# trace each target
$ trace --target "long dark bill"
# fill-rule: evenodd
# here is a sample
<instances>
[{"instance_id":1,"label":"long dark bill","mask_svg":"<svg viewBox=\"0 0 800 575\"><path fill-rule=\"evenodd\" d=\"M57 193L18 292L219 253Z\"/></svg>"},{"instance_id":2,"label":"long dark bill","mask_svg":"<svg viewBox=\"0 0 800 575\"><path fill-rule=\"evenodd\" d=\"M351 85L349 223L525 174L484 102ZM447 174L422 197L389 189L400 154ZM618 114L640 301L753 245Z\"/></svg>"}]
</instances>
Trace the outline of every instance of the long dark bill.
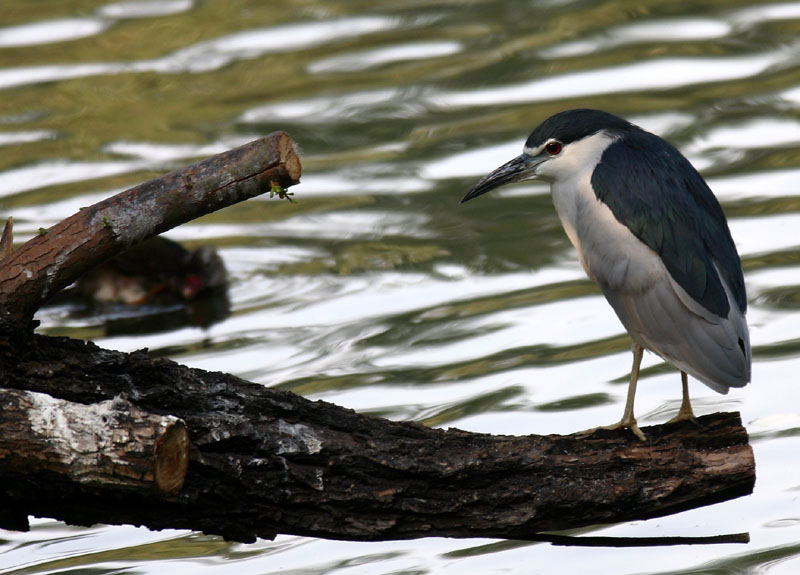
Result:
<instances>
[{"instance_id":1,"label":"long dark bill","mask_svg":"<svg viewBox=\"0 0 800 575\"><path fill-rule=\"evenodd\" d=\"M488 192L503 185L521 180L529 176L530 171L533 158L525 154L521 154L505 164L496 169L479 181L462 199L460 203L463 203Z\"/></svg>"}]
</instances>

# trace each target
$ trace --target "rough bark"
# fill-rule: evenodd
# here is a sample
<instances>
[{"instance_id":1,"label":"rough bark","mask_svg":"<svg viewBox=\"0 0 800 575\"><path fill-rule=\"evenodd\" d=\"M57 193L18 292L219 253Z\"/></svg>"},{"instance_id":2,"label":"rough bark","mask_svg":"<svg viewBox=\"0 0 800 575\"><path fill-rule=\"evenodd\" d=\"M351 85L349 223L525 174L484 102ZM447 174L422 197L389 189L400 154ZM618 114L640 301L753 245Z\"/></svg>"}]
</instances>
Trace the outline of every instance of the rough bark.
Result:
<instances>
[{"instance_id":1,"label":"rough bark","mask_svg":"<svg viewBox=\"0 0 800 575\"><path fill-rule=\"evenodd\" d=\"M54 398L47 394L18 390L0 389L0 468L13 471L21 476L48 476L59 483L78 483L92 487L108 487L125 491L174 495L181 490L188 467L190 444L184 423L171 415L160 416L143 412L124 399L117 398L87 405Z\"/></svg>"},{"instance_id":2,"label":"rough bark","mask_svg":"<svg viewBox=\"0 0 800 575\"><path fill-rule=\"evenodd\" d=\"M323 402L313 402L287 392L272 390L226 375L187 368L166 360L151 360L144 351L124 355L72 340L36 337L23 348L0 343L0 386L46 393L72 402L91 403L122 397L148 413L176 416L185 422L193 443L188 473L180 494L168 497L88 487L76 482L55 482L40 476L12 476L0 468L0 519L6 527L21 526L28 514L55 517L74 524L129 523L154 528L189 528L242 541L284 533L353 540L403 539L427 536L533 538L541 531L661 516L751 493L755 478L753 454L737 413L700 417L696 426L688 423L644 428L650 440L645 444L626 432L599 431L592 435L506 437L439 429L369 417Z\"/></svg>"},{"instance_id":3,"label":"rough bark","mask_svg":"<svg viewBox=\"0 0 800 575\"><path fill-rule=\"evenodd\" d=\"M90 267L147 238L203 215L274 189L283 190L299 181L301 167L292 139L284 132L276 132L266 137L146 182L82 210L44 231L4 259L0 271L0 333L12 334L28 330L31 319L40 305L55 293L73 282Z\"/></svg>"}]
</instances>

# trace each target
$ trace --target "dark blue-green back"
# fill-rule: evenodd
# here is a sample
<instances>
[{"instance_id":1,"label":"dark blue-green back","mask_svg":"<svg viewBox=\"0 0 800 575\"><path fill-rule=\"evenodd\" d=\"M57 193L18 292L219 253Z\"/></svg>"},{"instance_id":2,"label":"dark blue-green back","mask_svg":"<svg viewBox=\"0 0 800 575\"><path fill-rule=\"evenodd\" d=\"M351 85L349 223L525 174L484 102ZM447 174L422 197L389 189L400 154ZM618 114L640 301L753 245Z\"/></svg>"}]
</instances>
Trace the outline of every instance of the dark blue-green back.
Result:
<instances>
[{"instance_id":1,"label":"dark blue-green back","mask_svg":"<svg viewBox=\"0 0 800 575\"><path fill-rule=\"evenodd\" d=\"M695 300L720 317L728 317L729 304L720 279L714 268L714 262L731 291L737 306L743 313L746 309L746 296L741 264L722 209L703 178L677 149L657 136L631 126L618 132L618 139L607 148L592 176L592 183L597 197L609 207L618 221L627 226L635 236L659 254L672 277Z\"/></svg>"}]
</instances>

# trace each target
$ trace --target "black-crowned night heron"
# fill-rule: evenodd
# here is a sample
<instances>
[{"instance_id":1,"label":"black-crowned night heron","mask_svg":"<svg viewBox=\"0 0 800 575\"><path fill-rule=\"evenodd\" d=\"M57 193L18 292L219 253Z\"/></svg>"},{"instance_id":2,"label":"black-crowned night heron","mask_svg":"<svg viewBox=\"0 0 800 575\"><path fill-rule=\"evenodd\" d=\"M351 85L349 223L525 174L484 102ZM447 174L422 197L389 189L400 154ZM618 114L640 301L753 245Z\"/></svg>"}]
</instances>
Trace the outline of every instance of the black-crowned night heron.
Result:
<instances>
[{"instance_id":1,"label":"black-crowned night heron","mask_svg":"<svg viewBox=\"0 0 800 575\"><path fill-rule=\"evenodd\" d=\"M462 203L504 184L534 179L549 182L556 211L585 271L599 286L633 340L633 363L623 419L609 428L628 428L644 441L632 410L643 349L651 350L681 370L683 400L678 414L673 420L694 419L688 393L687 372L721 394L750 382L751 351L745 315L747 304L741 264L722 209L703 178L677 149L657 136L611 114L599 110L579 109L565 111L548 118L529 135L521 154L483 178L463 198Z\"/></svg>"}]
</instances>

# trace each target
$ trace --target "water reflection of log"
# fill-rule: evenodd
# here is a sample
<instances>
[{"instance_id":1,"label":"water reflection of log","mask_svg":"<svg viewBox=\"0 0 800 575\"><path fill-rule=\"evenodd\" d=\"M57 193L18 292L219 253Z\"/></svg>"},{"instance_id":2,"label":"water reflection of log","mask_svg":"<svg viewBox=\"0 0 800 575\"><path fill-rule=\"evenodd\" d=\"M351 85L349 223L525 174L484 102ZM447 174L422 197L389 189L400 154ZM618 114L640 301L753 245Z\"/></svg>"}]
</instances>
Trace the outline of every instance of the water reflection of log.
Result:
<instances>
[{"instance_id":1,"label":"water reflection of log","mask_svg":"<svg viewBox=\"0 0 800 575\"><path fill-rule=\"evenodd\" d=\"M82 526L95 523L143 525L153 529L188 528L243 541L285 533L354 540L404 539L427 536L544 539L538 532L661 516L751 493L755 477L753 453L737 413L700 417L697 427L687 423L646 428L650 441L644 444L626 432L598 432L593 435L507 437L437 429L361 415L347 409L254 384L229 375L192 369L140 352L129 354L105 350L80 341L31 334L32 313L50 293L74 281L86 267L173 225L264 191L286 188L299 179L300 166L288 135L278 134L142 185L74 215L11 254L9 232L0 245L0 387L2 406L0 410L0 528L27 529L29 515L51 517ZM134 418L119 426L105 409L129 406ZM51 426L54 451L40 431ZM87 474L87 463L95 459L99 472ZM168 482L158 483L157 465Z\"/></svg>"}]
</instances>

